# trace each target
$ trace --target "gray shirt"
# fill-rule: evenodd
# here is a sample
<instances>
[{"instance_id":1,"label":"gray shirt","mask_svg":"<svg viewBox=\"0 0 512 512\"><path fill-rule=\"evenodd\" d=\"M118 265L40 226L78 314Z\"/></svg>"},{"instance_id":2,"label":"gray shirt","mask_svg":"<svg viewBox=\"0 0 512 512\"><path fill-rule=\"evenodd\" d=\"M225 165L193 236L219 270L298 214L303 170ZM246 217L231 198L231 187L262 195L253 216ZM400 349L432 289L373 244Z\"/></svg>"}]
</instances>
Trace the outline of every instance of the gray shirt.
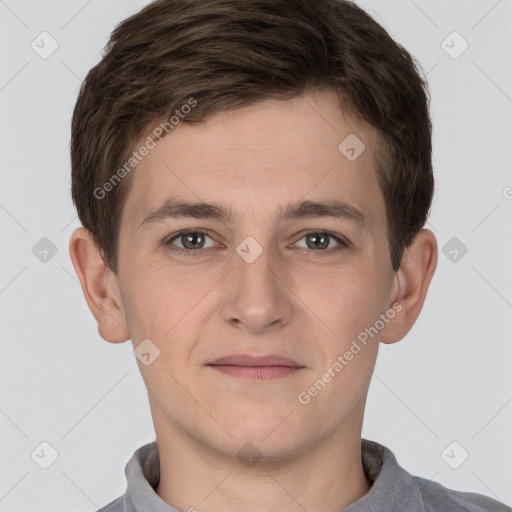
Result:
<instances>
[{"instance_id":1,"label":"gray shirt","mask_svg":"<svg viewBox=\"0 0 512 512\"><path fill-rule=\"evenodd\" d=\"M413 476L399 466L395 457L388 448L373 441L362 439L362 458L364 471L372 486L369 492L343 510L343 512L494 512L511 512L512 509L499 502L479 494L448 489L440 484L420 477ZM126 493L97 512L179 512L160 498L154 490L158 484L160 470L158 449L156 441L140 447L133 455L125 467L125 472L127 479L127 488Z\"/></svg>"}]
</instances>

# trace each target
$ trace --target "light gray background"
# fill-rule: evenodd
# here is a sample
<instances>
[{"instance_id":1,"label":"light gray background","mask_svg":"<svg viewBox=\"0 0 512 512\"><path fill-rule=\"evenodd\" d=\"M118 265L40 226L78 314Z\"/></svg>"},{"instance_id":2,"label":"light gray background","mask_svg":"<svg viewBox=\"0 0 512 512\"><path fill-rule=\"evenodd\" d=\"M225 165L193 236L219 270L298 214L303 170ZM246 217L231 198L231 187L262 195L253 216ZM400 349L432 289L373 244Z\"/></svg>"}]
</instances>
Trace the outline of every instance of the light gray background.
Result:
<instances>
[{"instance_id":1,"label":"light gray background","mask_svg":"<svg viewBox=\"0 0 512 512\"><path fill-rule=\"evenodd\" d=\"M124 464L139 446L155 439L145 389L129 342L117 346L102 340L85 302L67 251L70 234L79 224L70 197L70 169L68 151L71 115L80 82L98 59L110 32L120 21L147 3L142 0L74 0L70 1L0 0L0 49L1 168L0 219L2 238L0 289L2 336L0 419L1 436L0 511L93 511L125 492ZM482 493L512 505L512 415L511 336L512 300L511 255L512 215L511 132L512 110L512 0L428 0L375 0L360 2L386 29L418 59L428 76L432 94L436 193L429 225L439 240L439 262L422 314L406 339L391 346L382 345L369 396L363 435L390 447L406 470L456 489ZM30 456L43 440L55 448L59 458L47 469L42 469ZM440 44L455 30L470 44L459 58L450 57ZM45 60L30 45L45 30L58 42L58 49ZM58 252L43 263L31 250L43 236L54 243ZM453 263L441 250L455 236L469 251ZM446 42L457 54L464 43L456 36ZM465 449L470 457L456 470L449 466L461 461Z\"/></svg>"}]
</instances>

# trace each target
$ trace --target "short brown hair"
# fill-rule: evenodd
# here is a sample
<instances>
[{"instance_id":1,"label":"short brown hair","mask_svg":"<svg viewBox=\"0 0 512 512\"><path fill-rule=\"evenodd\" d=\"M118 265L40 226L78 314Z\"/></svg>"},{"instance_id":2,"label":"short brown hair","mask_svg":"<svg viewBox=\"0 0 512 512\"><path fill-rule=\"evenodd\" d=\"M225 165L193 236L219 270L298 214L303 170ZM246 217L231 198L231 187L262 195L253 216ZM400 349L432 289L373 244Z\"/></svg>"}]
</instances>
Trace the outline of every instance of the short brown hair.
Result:
<instances>
[{"instance_id":1,"label":"short brown hair","mask_svg":"<svg viewBox=\"0 0 512 512\"><path fill-rule=\"evenodd\" d=\"M129 158L143 135L193 98L196 105L182 120L188 123L199 123L214 113L249 105L263 99L290 99L314 89L332 88L340 92L340 106L375 128L381 142L378 150L377 175L386 206L390 254L393 270L398 270L403 252L426 222L432 200L434 184L431 157L431 131L428 85L411 55L390 37L384 29L354 2L343 0L156 0L117 26L108 41L101 61L91 69L81 87L73 115L71 140L72 196L81 222L91 233L106 264L117 273L119 229L122 209L130 181L128 175L99 200L97 192Z\"/></svg>"}]
</instances>

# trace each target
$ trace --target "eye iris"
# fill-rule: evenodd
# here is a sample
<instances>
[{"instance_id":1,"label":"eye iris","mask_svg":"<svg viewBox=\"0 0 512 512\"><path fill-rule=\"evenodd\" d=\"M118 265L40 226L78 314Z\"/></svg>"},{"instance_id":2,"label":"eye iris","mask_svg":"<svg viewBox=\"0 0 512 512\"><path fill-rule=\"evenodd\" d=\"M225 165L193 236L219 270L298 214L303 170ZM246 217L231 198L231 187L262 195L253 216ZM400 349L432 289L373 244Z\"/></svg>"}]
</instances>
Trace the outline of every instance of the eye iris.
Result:
<instances>
[{"instance_id":1,"label":"eye iris","mask_svg":"<svg viewBox=\"0 0 512 512\"><path fill-rule=\"evenodd\" d=\"M184 247L190 249L194 249L201 248L203 244L204 242L204 238L201 233L187 233L183 235L182 236L182 242ZM201 247L195 247L195 243L200 243Z\"/></svg>"},{"instance_id":2,"label":"eye iris","mask_svg":"<svg viewBox=\"0 0 512 512\"><path fill-rule=\"evenodd\" d=\"M308 244L308 247L316 249L321 248L327 248L329 244L329 236L324 234L313 234L305 236ZM314 239L313 243L313 247L310 246L309 241Z\"/></svg>"}]
</instances>

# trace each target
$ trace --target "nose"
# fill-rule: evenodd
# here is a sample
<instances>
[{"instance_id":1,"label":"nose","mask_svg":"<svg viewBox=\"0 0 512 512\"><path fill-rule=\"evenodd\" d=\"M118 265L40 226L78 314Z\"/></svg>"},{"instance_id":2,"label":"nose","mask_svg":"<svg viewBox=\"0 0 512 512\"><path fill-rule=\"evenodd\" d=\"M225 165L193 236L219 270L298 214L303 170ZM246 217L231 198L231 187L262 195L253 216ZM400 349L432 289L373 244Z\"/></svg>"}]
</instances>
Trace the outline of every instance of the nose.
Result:
<instances>
[{"instance_id":1,"label":"nose","mask_svg":"<svg viewBox=\"0 0 512 512\"><path fill-rule=\"evenodd\" d=\"M226 277L224 284L224 300L222 306L222 319L233 326L247 331L255 335L284 327L290 322L293 311L293 284L289 270L284 263L271 249L257 244L251 243L241 246L234 256L233 267ZM252 259L262 248L262 252Z\"/></svg>"}]
</instances>

